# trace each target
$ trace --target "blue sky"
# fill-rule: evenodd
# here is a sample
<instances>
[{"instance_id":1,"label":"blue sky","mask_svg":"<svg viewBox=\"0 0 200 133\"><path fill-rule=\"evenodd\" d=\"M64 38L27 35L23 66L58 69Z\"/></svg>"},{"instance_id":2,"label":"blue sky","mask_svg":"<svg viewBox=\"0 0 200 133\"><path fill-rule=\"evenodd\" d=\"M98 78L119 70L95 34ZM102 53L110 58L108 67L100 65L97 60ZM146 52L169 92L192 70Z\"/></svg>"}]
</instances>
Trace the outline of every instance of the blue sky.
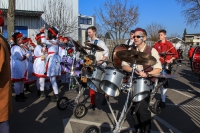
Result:
<instances>
[{"instance_id":1,"label":"blue sky","mask_svg":"<svg viewBox=\"0 0 200 133\"><path fill-rule=\"evenodd\" d=\"M169 36L172 34L177 34L181 36L182 37L185 27L188 34L193 33L200 33L200 26L199 26L195 28L189 25L188 27L186 24L185 19L182 15L181 12L183 9L180 4L179 4L174 0L129 0L129 2L132 2L135 6L138 5L140 14L138 24L131 28L141 27L145 29L147 26L153 22L163 25L167 31L167 36ZM94 15L95 11L94 9L97 8L97 9L103 5L106 0L79 0L79 13L83 15L87 15L90 16ZM98 19L97 22L98 24Z\"/></svg>"}]
</instances>

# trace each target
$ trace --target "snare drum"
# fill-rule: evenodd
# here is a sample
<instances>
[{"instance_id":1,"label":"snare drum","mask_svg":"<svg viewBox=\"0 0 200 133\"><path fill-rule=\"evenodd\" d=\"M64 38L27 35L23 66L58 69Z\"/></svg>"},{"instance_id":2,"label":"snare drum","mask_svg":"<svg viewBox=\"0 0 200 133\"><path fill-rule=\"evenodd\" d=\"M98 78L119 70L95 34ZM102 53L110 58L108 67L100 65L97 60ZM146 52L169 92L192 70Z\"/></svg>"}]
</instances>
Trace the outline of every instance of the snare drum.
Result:
<instances>
[{"instance_id":1,"label":"snare drum","mask_svg":"<svg viewBox=\"0 0 200 133\"><path fill-rule=\"evenodd\" d=\"M136 78L134 81L133 79L133 84L130 94L130 100L131 98L133 102L139 102L146 98L150 93L151 86L151 82L150 79L140 77Z\"/></svg>"},{"instance_id":2,"label":"snare drum","mask_svg":"<svg viewBox=\"0 0 200 133\"><path fill-rule=\"evenodd\" d=\"M93 74L92 72L91 78L90 76L87 81L87 86L89 87L96 92L100 92L100 93L104 94L104 93L100 88L99 86L100 82L101 81L104 74L104 71L101 67L97 66L94 68Z\"/></svg>"},{"instance_id":3,"label":"snare drum","mask_svg":"<svg viewBox=\"0 0 200 133\"><path fill-rule=\"evenodd\" d=\"M125 74L124 72L115 68L110 67L106 67L105 70L105 72L104 77L103 77L101 82L100 83L100 87L107 95L115 97L119 95L120 94L121 86L122 85Z\"/></svg>"}]
</instances>

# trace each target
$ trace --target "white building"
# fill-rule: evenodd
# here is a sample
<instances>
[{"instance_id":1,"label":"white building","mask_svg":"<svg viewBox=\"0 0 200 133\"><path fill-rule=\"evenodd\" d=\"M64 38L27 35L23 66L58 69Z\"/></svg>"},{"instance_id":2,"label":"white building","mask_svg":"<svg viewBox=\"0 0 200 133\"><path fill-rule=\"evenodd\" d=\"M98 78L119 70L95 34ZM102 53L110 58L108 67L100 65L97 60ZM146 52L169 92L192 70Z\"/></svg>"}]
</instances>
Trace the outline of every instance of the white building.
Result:
<instances>
[{"instance_id":1,"label":"white building","mask_svg":"<svg viewBox=\"0 0 200 133\"><path fill-rule=\"evenodd\" d=\"M34 40L35 35L38 33L39 33L39 29L46 23L44 13L44 5L45 5L50 1L48 0L16 0L15 20L15 30L22 32L24 35ZM78 15L79 17L78 8L78 0L59 0L61 1L67 5L70 5L72 9L73 13L73 16L77 18L77 24L76 22L77 29L72 33L74 34L72 38L75 40L80 40L78 36ZM7 21L6 16L7 18L8 4L8 0L1 0L0 3L0 8L3 12L3 16L5 20L5 25L3 29L4 36L7 37ZM55 2L59 2L58 0Z\"/></svg>"},{"instance_id":2,"label":"white building","mask_svg":"<svg viewBox=\"0 0 200 133\"><path fill-rule=\"evenodd\" d=\"M78 21L79 25L79 41L84 47L84 42L86 41L87 35L87 28L91 26L94 26L95 24L95 18L91 16L81 15L80 13L79 18L79 23Z\"/></svg>"}]
</instances>

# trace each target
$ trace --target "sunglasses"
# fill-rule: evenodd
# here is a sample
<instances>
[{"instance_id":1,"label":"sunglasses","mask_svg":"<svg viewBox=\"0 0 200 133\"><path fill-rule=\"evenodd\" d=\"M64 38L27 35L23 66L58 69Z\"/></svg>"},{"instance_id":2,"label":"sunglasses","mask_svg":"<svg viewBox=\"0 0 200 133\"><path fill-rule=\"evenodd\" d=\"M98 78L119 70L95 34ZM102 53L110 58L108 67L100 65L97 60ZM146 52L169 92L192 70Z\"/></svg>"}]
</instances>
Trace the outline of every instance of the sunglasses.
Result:
<instances>
[{"instance_id":1,"label":"sunglasses","mask_svg":"<svg viewBox=\"0 0 200 133\"><path fill-rule=\"evenodd\" d=\"M135 37L138 38L144 37L145 36L141 36L137 35L138 36L133 36L134 39Z\"/></svg>"}]
</instances>

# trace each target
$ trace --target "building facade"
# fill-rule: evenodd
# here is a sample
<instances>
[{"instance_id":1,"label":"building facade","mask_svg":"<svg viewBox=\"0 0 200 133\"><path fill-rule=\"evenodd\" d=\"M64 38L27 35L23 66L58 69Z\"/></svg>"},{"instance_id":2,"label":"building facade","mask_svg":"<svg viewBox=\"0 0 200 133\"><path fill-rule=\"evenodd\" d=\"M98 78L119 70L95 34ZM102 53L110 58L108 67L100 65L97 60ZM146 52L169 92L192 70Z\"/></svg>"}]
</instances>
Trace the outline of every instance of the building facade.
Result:
<instances>
[{"instance_id":1,"label":"building facade","mask_svg":"<svg viewBox=\"0 0 200 133\"><path fill-rule=\"evenodd\" d=\"M198 34L186 34L185 37L185 42L188 44L195 45L199 45L200 43L200 33L196 33Z\"/></svg>"},{"instance_id":2,"label":"building facade","mask_svg":"<svg viewBox=\"0 0 200 133\"><path fill-rule=\"evenodd\" d=\"M47 19L44 14L45 13L44 8L44 6L48 4L51 0L16 0L15 11L15 30L18 31L22 32L24 35L25 36L31 38L33 41L35 36L38 32L42 25L48 24L46 22ZM58 0L55 2L61 2L67 5L70 5L70 7L73 12L73 13L74 18L77 18L77 22L75 25L77 28L73 32L73 37L71 37L75 40L79 40L78 33L78 14L79 16L78 9L78 0ZM9 2L8 0L1 0L0 3L0 8L3 12L3 16L5 20L5 25L3 29L3 33L6 38L7 36L7 14ZM71 33L65 36L70 36L72 33ZM59 8L57 11L60 11ZM55 12L57 12L56 11L52 11ZM52 25L55 26L57 25Z\"/></svg>"}]
</instances>

